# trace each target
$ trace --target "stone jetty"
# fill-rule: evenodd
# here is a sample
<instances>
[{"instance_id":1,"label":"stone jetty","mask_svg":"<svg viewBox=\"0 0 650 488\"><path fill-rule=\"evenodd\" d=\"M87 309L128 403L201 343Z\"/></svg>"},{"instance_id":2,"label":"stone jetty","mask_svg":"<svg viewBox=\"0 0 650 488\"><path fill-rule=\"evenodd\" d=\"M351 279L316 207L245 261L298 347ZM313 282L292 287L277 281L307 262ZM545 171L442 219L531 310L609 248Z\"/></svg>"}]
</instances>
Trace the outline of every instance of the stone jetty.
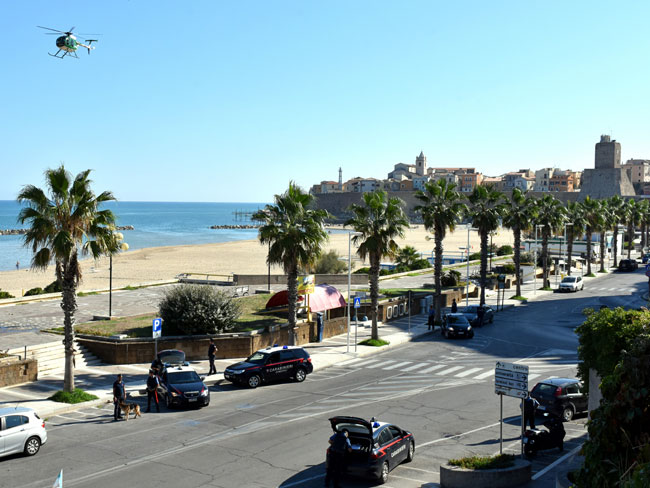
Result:
<instances>
[{"instance_id":1,"label":"stone jetty","mask_svg":"<svg viewBox=\"0 0 650 488\"><path fill-rule=\"evenodd\" d=\"M22 235L27 233L27 229L3 229L5 230L0 230L0 235Z\"/></svg>"},{"instance_id":2,"label":"stone jetty","mask_svg":"<svg viewBox=\"0 0 650 488\"><path fill-rule=\"evenodd\" d=\"M236 225L216 225L210 226L210 229L257 229L261 226L258 225L244 224L240 224Z\"/></svg>"},{"instance_id":3,"label":"stone jetty","mask_svg":"<svg viewBox=\"0 0 650 488\"><path fill-rule=\"evenodd\" d=\"M117 225L116 230L122 231L127 230L134 230L134 226L130 225L125 225L127 226L118 226Z\"/></svg>"}]
</instances>

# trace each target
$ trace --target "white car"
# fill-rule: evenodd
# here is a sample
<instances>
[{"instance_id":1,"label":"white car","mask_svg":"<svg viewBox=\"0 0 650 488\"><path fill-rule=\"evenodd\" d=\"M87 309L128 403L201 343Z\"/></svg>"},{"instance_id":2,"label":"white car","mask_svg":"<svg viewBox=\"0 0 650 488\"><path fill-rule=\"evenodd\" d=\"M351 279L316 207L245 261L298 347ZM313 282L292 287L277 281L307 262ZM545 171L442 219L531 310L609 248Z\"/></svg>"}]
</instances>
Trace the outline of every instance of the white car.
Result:
<instances>
[{"instance_id":1,"label":"white car","mask_svg":"<svg viewBox=\"0 0 650 488\"><path fill-rule=\"evenodd\" d=\"M559 285L559 292L567 292L571 291L576 292L584 289L584 282L581 276L568 276L563 279Z\"/></svg>"},{"instance_id":2,"label":"white car","mask_svg":"<svg viewBox=\"0 0 650 488\"><path fill-rule=\"evenodd\" d=\"M45 427L45 421L40 418L33 409L25 407L9 407L7 408L0 408L0 457L22 452L29 456L35 455L40 449L41 445L47 441L47 435Z\"/></svg>"}]
</instances>

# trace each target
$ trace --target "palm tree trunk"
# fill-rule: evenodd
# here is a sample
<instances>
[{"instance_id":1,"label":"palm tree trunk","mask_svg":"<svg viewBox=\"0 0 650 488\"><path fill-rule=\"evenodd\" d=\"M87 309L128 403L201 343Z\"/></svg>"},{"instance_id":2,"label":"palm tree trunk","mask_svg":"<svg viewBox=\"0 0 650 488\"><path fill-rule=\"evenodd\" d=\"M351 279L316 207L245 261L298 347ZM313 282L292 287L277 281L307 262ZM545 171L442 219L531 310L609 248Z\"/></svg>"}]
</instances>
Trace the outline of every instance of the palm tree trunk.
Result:
<instances>
[{"instance_id":1,"label":"palm tree trunk","mask_svg":"<svg viewBox=\"0 0 650 488\"><path fill-rule=\"evenodd\" d=\"M631 252L633 244L634 236L634 225L631 221L628 225L628 241L627 258L630 259L631 257Z\"/></svg>"},{"instance_id":2,"label":"palm tree trunk","mask_svg":"<svg viewBox=\"0 0 650 488\"><path fill-rule=\"evenodd\" d=\"M62 300L61 307L64 312L64 340L63 340L65 355L64 384L63 391L72 393L75 388L75 375L74 368L75 364L74 333L74 316L77 308L76 297L76 273L75 268L78 264L75 255L68 263L64 263L57 271L57 277L61 285L62 293Z\"/></svg>"},{"instance_id":3,"label":"palm tree trunk","mask_svg":"<svg viewBox=\"0 0 650 488\"><path fill-rule=\"evenodd\" d=\"M542 256L543 278L543 282L542 287L546 289L549 285L549 278L548 255L548 239L549 237L545 227L543 228L542 235Z\"/></svg>"},{"instance_id":4,"label":"palm tree trunk","mask_svg":"<svg viewBox=\"0 0 650 488\"><path fill-rule=\"evenodd\" d=\"M600 272L605 272L604 262L605 248L605 238L606 236L604 231L601 231L600 234L600 244L599 242L600 248Z\"/></svg>"},{"instance_id":5,"label":"palm tree trunk","mask_svg":"<svg viewBox=\"0 0 650 488\"><path fill-rule=\"evenodd\" d=\"M370 286L371 308L372 327L371 332L371 338L375 340L379 340L378 329L378 322L377 318L378 314L379 278L380 266L380 256L373 253L369 253L370 267Z\"/></svg>"},{"instance_id":6,"label":"palm tree trunk","mask_svg":"<svg viewBox=\"0 0 650 488\"><path fill-rule=\"evenodd\" d=\"M480 270L481 286L480 301L480 305L485 305L485 296L486 278L487 272L488 250L488 232L482 230L480 234L481 242L481 259Z\"/></svg>"},{"instance_id":7,"label":"palm tree trunk","mask_svg":"<svg viewBox=\"0 0 650 488\"><path fill-rule=\"evenodd\" d=\"M293 263L287 273L288 308L288 321L289 325L288 336L288 345L296 345L295 330L297 323L298 283L297 281L298 271L297 263Z\"/></svg>"},{"instance_id":8,"label":"palm tree trunk","mask_svg":"<svg viewBox=\"0 0 650 488\"><path fill-rule=\"evenodd\" d=\"M591 275L592 274L591 265L592 242L591 241L592 235L591 228L588 227L586 231L586 237L587 243L586 241L587 253L587 275Z\"/></svg>"},{"instance_id":9,"label":"palm tree trunk","mask_svg":"<svg viewBox=\"0 0 650 488\"><path fill-rule=\"evenodd\" d=\"M642 223L641 232L641 246L642 250L645 249L646 245L646 237L647 221L643 219Z\"/></svg>"},{"instance_id":10,"label":"palm tree trunk","mask_svg":"<svg viewBox=\"0 0 650 488\"><path fill-rule=\"evenodd\" d=\"M618 250L618 225L617 223L614 227L613 234L613 255L614 253L613 266L617 268Z\"/></svg>"},{"instance_id":11,"label":"palm tree trunk","mask_svg":"<svg viewBox=\"0 0 650 488\"><path fill-rule=\"evenodd\" d=\"M567 250L568 270L568 276L571 276L572 255L573 253L573 243L574 237L572 229L571 231L568 231L567 236L568 241L567 242ZM569 226L570 229L573 226Z\"/></svg>"},{"instance_id":12,"label":"palm tree trunk","mask_svg":"<svg viewBox=\"0 0 650 488\"><path fill-rule=\"evenodd\" d=\"M516 227L513 229L514 233L514 259L516 279L516 295L521 297L521 286L520 257L521 235L521 231L519 227Z\"/></svg>"},{"instance_id":13,"label":"palm tree trunk","mask_svg":"<svg viewBox=\"0 0 650 488\"><path fill-rule=\"evenodd\" d=\"M435 237L435 252L434 273L436 292L436 300L435 323L440 324L441 320L442 289L441 285L443 250L443 238L442 233L436 230Z\"/></svg>"}]
</instances>

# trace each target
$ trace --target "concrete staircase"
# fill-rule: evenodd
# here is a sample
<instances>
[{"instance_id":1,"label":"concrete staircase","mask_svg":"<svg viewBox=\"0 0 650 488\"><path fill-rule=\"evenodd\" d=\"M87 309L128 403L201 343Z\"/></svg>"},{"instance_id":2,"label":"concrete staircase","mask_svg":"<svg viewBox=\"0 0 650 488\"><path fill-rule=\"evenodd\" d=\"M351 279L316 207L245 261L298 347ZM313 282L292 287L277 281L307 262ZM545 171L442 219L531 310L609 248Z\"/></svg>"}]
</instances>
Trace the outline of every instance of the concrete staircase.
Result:
<instances>
[{"instance_id":1,"label":"concrete staircase","mask_svg":"<svg viewBox=\"0 0 650 488\"><path fill-rule=\"evenodd\" d=\"M13 349L6 352L11 355L17 356L24 360L26 354L27 359L36 359L38 362L38 373L39 377L63 374L65 366L65 352L64 347L61 341L54 341L56 342L45 343L37 345ZM86 348L75 341L75 348L78 352L75 356L75 365L76 369L95 366L103 364L101 360L95 356Z\"/></svg>"}]
</instances>

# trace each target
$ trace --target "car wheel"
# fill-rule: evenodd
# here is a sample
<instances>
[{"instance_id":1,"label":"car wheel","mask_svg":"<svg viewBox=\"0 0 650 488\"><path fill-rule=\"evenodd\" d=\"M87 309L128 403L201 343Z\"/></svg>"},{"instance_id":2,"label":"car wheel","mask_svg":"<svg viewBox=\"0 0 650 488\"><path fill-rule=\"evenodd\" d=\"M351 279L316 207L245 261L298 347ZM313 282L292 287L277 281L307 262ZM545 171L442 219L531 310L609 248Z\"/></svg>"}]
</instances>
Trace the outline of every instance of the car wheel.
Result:
<instances>
[{"instance_id":1,"label":"car wheel","mask_svg":"<svg viewBox=\"0 0 650 488\"><path fill-rule=\"evenodd\" d=\"M298 382L302 382L304 381L306 377L306 373L304 369L302 368L298 368L295 373L295 380Z\"/></svg>"},{"instance_id":2,"label":"car wheel","mask_svg":"<svg viewBox=\"0 0 650 488\"><path fill-rule=\"evenodd\" d=\"M574 411L572 407L570 406L566 406L565 408L564 406L562 413L562 420L566 422L571 421L574 415Z\"/></svg>"},{"instance_id":3,"label":"car wheel","mask_svg":"<svg viewBox=\"0 0 650 488\"><path fill-rule=\"evenodd\" d=\"M261 378L257 375L252 375L252 376L248 378L247 383L248 387L253 389L259 386L261 382Z\"/></svg>"},{"instance_id":4,"label":"car wheel","mask_svg":"<svg viewBox=\"0 0 650 488\"><path fill-rule=\"evenodd\" d=\"M533 456L535 452L533 448L527 445L525 445L524 448L524 452L525 456L530 458L531 457Z\"/></svg>"},{"instance_id":5,"label":"car wheel","mask_svg":"<svg viewBox=\"0 0 650 488\"><path fill-rule=\"evenodd\" d=\"M494 321L494 315L492 315L489 322L491 325Z\"/></svg>"},{"instance_id":6,"label":"car wheel","mask_svg":"<svg viewBox=\"0 0 650 488\"><path fill-rule=\"evenodd\" d=\"M468 334L468 338L470 338L470 339L474 337L474 332L472 331Z\"/></svg>"},{"instance_id":7,"label":"car wheel","mask_svg":"<svg viewBox=\"0 0 650 488\"><path fill-rule=\"evenodd\" d=\"M34 436L35 437L30 437L27 441L25 445L24 452L27 456L32 456L36 454L40 450L41 442L38 437Z\"/></svg>"},{"instance_id":8,"label":"car wheel","mask_svg":"<svg viewBox=\"0 0 650 488\"><path fill-rule=\"evenodd\" d=\"M380 484L384 484L388 481L389 471L389 466L387 460L382 466L382 468L380 476L378 480L379 485Z\"/></svg>"},{"instance_id":9,"label":"car wheel","mask_svg":"<svg viewBox=\"0 0 650 488\"><path fill-rule=\"evenodd\" d=\"M411 441L409 445L407 456L405 462L410 462L413 460L415 452L415 446L413 441Z\"/></svg>"}]
</instances>

